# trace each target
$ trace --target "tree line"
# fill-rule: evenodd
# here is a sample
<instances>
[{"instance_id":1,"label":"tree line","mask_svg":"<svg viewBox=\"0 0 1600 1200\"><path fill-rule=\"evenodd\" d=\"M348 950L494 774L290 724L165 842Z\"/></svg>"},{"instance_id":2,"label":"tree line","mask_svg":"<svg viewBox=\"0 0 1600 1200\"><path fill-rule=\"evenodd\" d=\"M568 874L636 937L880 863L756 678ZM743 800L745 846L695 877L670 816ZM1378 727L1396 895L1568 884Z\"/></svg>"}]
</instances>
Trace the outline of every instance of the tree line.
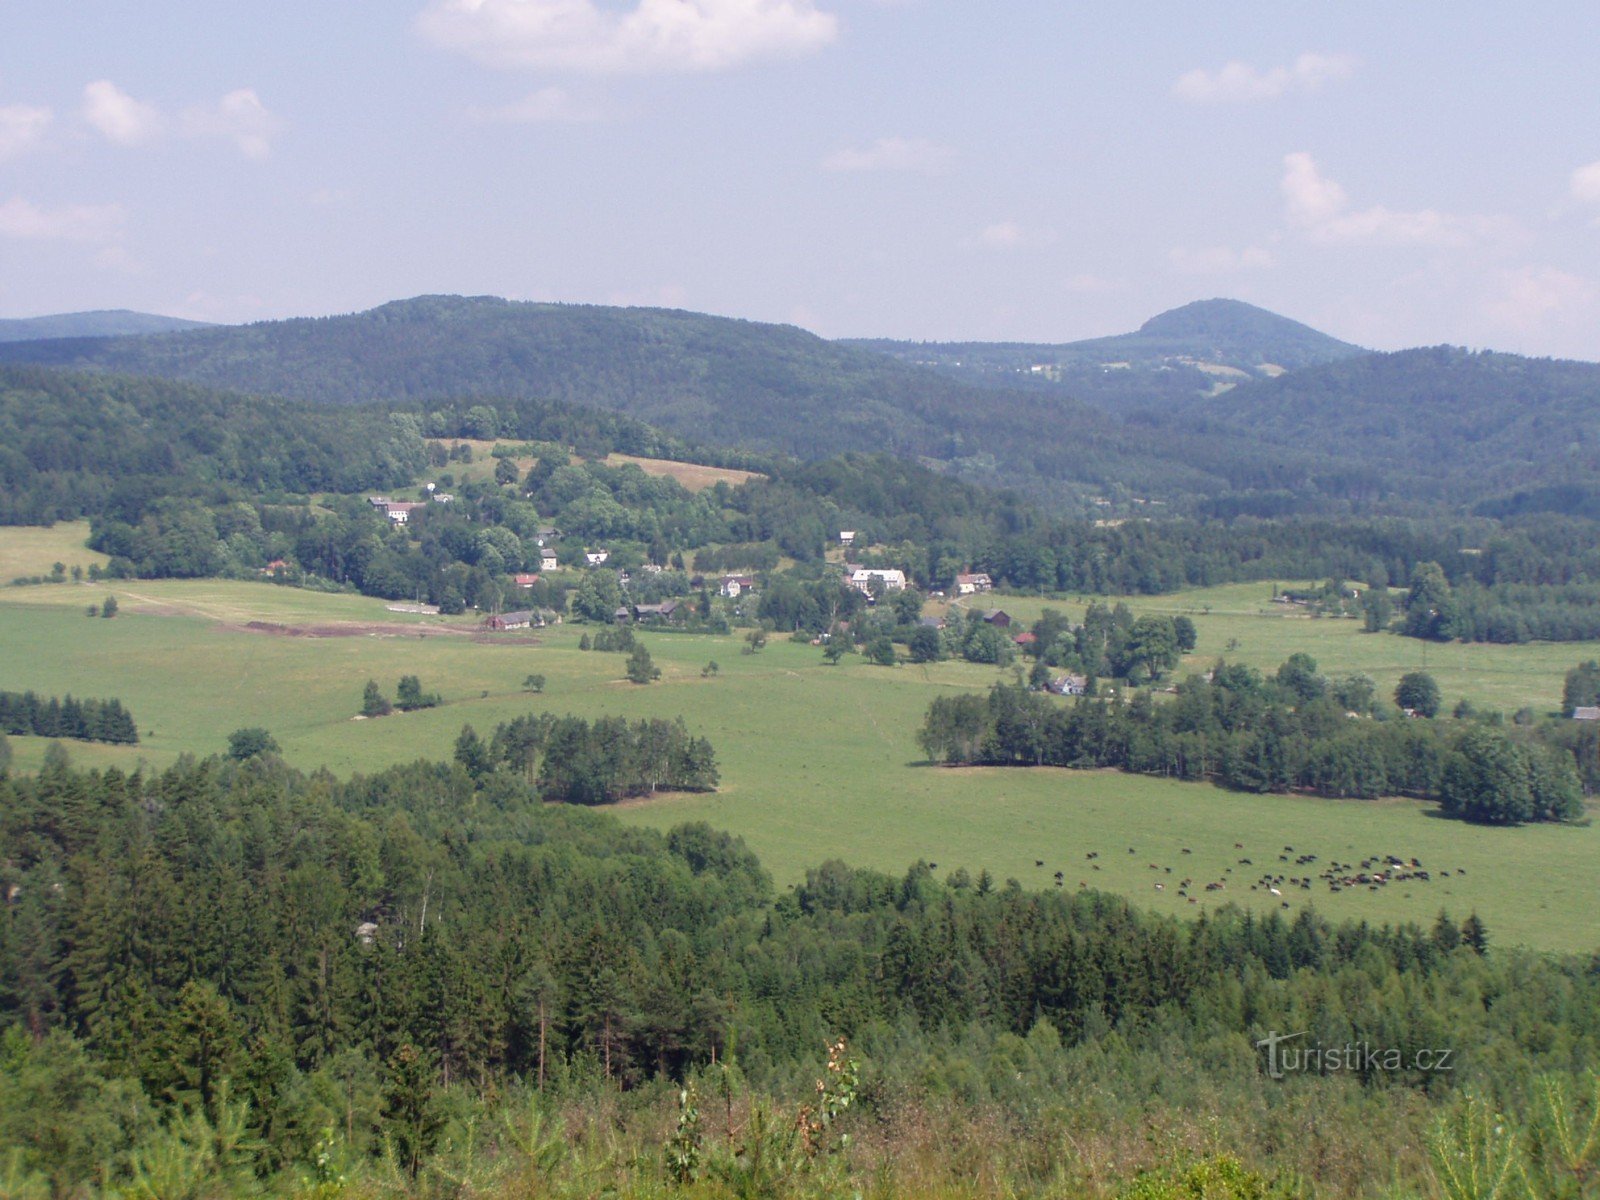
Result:
<instances>
[{"instance_id":1,"label":"tree line","mask_svg":"<svg viewBox=\"0 0 1600 1200\"><path fill-rule=\"evenodd\" d=\"M43 697L30 690L23 692L0 691L0 732L11 735L62 738L118 744L138 744L139 738L136 722L118 699L76 699L69 694L63 697Z\"/></svg>"},{"instance_id":2,"label":"tree line","mask_svg":"<svg viewBox=\"0 0 1600 1200\"><path fill-rule=\"evenodd\" d=\"M1170 702L1158 703L1147 690L1135 693L1127 704L1120 696L1083 697L1069 704L1021 685L996 684L989 692L938 697L931 703L917 738L928 759L937 763L1113 768L1190 780L1207 780L1248 792L1306 791L1337 798L1371 798L1398 794L1438 800L1446 813L1490 825L1573 820L1583 814L1582 783L1572 746L1554 729L1502 727L1476 721L1410 719L1375 703L1369 679L1324 680L1309 657L1297 654L1268 681L1252 668L1220 661L1207 677L1192 676L1179 684Z\"/></svg>"}]
</instances>

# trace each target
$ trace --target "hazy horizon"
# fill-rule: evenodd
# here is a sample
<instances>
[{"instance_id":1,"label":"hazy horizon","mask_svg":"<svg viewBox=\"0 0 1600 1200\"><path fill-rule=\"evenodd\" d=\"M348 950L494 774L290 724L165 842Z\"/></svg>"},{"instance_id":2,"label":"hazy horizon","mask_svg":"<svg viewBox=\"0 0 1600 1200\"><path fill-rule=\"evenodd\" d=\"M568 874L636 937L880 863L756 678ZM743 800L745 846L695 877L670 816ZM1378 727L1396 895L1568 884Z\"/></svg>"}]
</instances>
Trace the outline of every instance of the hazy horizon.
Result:
<instances>
[{"instance_id":1,"label":"hazy horizon","mask_svg":"<svg viewBox=\"0 0 1600 1200\"><path fill-rule=\"evenodd\" d=\"M250 11L90 2L72 11L20 0L0 51L0 317L121 308L224 323L353 312L422 293L659 306L798 325L826 337L1062 342L1120 333L1196 298L1236 297L1353 343L1384 350L1445 342L1539 355L1600 358L1600 133L1563 115L1593 108L1589 51L1600 35L1600 12L1572 2L1464 16L1441 5L1232 14L1154 3L1066 12L1002 2L982 11L926 0L420 0L401 5L291 3Z\"/></svg>"}]
</instances>

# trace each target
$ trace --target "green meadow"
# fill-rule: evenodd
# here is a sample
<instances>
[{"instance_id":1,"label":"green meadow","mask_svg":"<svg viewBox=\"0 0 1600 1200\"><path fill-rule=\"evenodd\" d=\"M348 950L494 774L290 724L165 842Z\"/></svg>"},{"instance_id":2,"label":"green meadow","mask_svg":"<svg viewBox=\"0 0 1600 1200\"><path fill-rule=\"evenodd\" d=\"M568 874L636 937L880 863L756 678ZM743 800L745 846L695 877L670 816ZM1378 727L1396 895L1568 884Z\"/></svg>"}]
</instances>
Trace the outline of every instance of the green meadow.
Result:
<instances>
[{"instance_id":1,"label":"green meadow","mask_svg":"<svg viewBox=\"0 0 1600 1200\"><path fill-rule=\"evenodd\" d=\"M419 757L446 758L463 723L483 732L531 708L584 715L679 716L716 745L724 779L717 794L664 797L617 808L621 820L662 827L699 818L743 835L784 885L830 857L898 873L919 859L1033 887L1093 887L1121 893L1154 910L1188 915L1229 902L1288 914L1308 904L1332 918L1431 922L1442 907L1458 919L1476 909L1497 941L1572 951L1600 947L1600 917L1588 900L1600 861L1600 832L1593 828L1482 829L1436 818L1425 804L1238 795L1206 786L1111 773L923 766L913 738L931 697L952 689L984 689L1002 673L966 663L876 668L854 656L831 668L814 647L776 638L759 654L742 654L740 638L644 634L664 678L644 688L623 680L624 655L579 651L579 625L491 638L469 621L391 612L382 601L245 582L120 581L114 585L0 588L0 687L122 699L137 718L143 743L136 747L68 746L80 765L163 766L184 753L217 753L235 727L267 726L294 765L349 774ZM1326 672L1365 671L1385 687L1420 662L1420 646L1388 635L1363 635L1356 621L1314 620L1269 609L1265 584L1130 601L1140 611L1188 612L1201 633L1194 666L1224 654L1269 669L1298 649L1313 654ZM1429 646L1427 658L1449 701L1464 694L1481 706L1553 708L1565 669L1600 646ZM1291 863L1302 852L1347 861L1388 854L1419 858L1436 878L1369 892L1284 887L1282 898L1249 887L1261 873L1316 874ZM365 680L376 679L390 695L401 674L415 674L446 703L437 709L374 720L356 719ZM1029 620L1044 606L1037 599L1000 597L986 601ZM43 760L39 740L12 739L24 770ZM122 608L113 621L84 616L109 591ZM524 677L546 675L544 695L523 692ZM1193 879L1194 905L1176 895L1180 879Z\"/></svg>"}]
</instances>

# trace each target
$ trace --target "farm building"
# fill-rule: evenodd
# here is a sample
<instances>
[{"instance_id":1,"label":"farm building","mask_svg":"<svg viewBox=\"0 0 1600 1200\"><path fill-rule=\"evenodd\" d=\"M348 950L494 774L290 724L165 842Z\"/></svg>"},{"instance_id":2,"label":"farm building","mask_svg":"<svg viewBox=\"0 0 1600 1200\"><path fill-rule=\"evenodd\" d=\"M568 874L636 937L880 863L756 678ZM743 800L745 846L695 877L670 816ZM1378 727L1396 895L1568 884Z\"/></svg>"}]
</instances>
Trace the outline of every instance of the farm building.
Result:
<instances>
[{"instance_id":1,"label":"farm building","mask_svg":"<svg viewBox=\"0 0 1600 1200\"><path fill-rule=\"evenodd\" d=\"M1573 720L1595 721L1600 720L1600 706L1578 706L1573 709L1571 716Z\"/></svg>"},{"instance_id":2,"label":"farm building","mask_svg":"<svg viewBox=\"0 0 1600 1200\"><path fill-rule=\"evenodd\" d=\"M525 589L530 589L539 582L540 576L538 573L518 573L513 576L513 581L518 588Z\"/></svg>"},{"instance_id":3,"label":"farm building","mask_svg":"<svg viewBox=\"0 0 1600 1200\"><path fill-rule=\"evenodd\" d=\"M982 612L982 620L991 625L1002 628L1011 626L1012 618L1004 610L995 609Z\"/></svg>"},{"instance_id":4,"label":"farm building","mask_svg":"<svg viewBox=\"0 0 1600 1200\"><path fill-rule=\"evenodd\" d=\"M522 610L489 615L482 624L488 629L498 631L506 631L529 628L536 621L532 611Z\"/></svg>"},{"instance_id":5,"label":"farm building","mask_svg":"<svg viewBox=\"0 0 1600 1200\"><path fill-rule=\"evenodd\" d=\"M681 619L684 613L684 606L679 600L671 600L656 604L639 604L634 607L634 618L642 623L666 623Z\"/></svg>"}]
</instances>

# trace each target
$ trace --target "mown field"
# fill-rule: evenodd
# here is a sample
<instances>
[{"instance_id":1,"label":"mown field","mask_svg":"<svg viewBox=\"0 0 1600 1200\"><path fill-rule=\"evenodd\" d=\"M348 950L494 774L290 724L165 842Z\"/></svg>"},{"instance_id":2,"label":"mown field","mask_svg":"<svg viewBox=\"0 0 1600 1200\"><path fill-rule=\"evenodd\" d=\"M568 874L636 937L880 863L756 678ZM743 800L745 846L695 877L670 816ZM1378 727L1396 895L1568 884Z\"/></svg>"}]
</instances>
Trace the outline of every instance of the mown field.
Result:
<instances>
[{"instance_id":1,"label":"mown field","mask_svg":"<svg viewBox=\"0 0 1600 1200\"><path fill-rule=\"evenodd\" d=\"M122 585L0 588L0 687L122 698L137 718L144 742L130 749L71 744L79 764L165 765L182 753L216 753L234 728L259 724L271 730L291 763L348 774L418 757L447 757L463 723L487 733L496 723L535 708L586 715L677 716L713 741L722 763L724 785L716 795L666 797L617 809L625 821L661 826L698 818L743 835L785 885L829 857L900 873L917 858L1038 887L1086 885L1119 892L1161 912L1190 913L1231 901L1266 910L1312 904L1329 916L1430 922L1442 907L1458 919L1476 908L1497 940L1570 950L1600 947L1600 916L1589 901L1600 853L1596 828L1479 829L1435 818L1423 804L1248 796L1152 778L1055 770L955 770L921 765L913 736L930 699L948 689L986 688L998 672L962 662L880 669L853 658L829 668L816 648L775 639L758 655L741 655L739 638L645 635L664 679L644 688L623 680L624 656L577 650L581 627L565 626L490 641L468 622L390 612L381 601L249 583L142 581ZM1393 637L1361 635L1356 623L1253 614L1248 601L1263 588L1213 590L1164 600L1167 607L1194 613L1201 639L1196 661L1209 661L1236 637L1236 656L1266 667L1303 648L1329 671L1363 670L1385 683L1416 663L1415 645ZM1566 667L1600 646L1431 647L1429 662L1450 698L1468 693L1480 704L1549 706ZM1396 854L1452 875L1374 892L1285 889L1281 900L1248 886L1263 871L1313 875L1277 860L1287 846L1329 860ZM354 719L368 677L391 693L401 674L416 674L447 702L439 709L370 721ZM1189 904L1175 895L1177 879L1227 884ZM83 615L108 590L117 594L122 613L110 621ZM37 766L45 749L36 739L13 739L20 767ZM533 671L547 676L547 693L531 697L520 685ZM1037 612L1037 601L1003 598L995 602L1018 615Z\"/></svg>"}]
</instances>

